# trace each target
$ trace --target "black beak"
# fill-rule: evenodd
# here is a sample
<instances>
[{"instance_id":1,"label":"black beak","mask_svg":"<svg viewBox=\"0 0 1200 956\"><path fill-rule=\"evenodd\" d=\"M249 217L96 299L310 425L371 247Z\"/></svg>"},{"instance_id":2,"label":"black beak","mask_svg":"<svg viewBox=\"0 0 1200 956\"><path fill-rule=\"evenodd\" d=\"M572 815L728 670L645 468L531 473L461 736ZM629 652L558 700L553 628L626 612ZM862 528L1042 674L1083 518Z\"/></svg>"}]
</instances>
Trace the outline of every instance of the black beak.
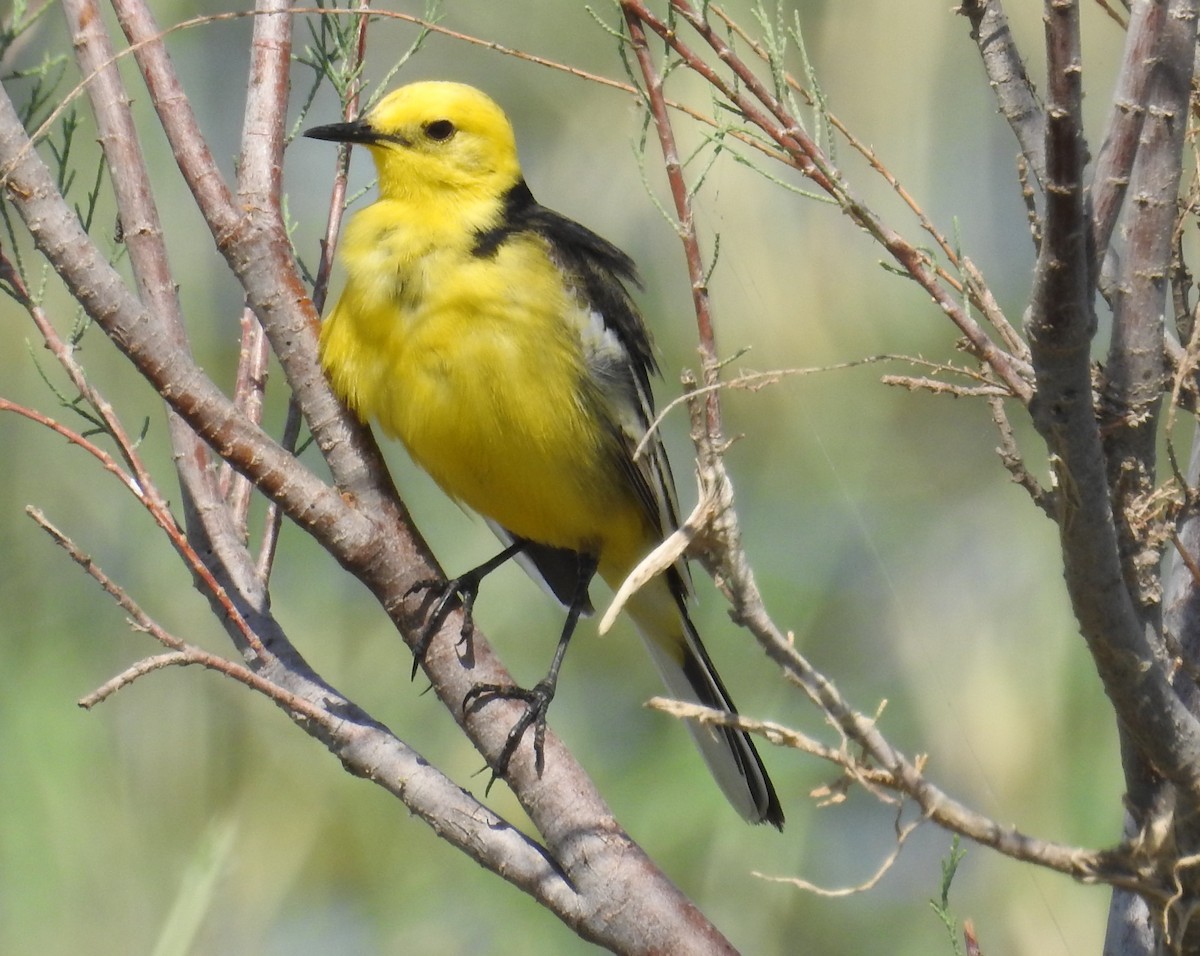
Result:
<instances>
[{"instance_id":1,"label":"black beak","mask_svg":"<svg viewBox=\"0 0 1200 956\"><path fill-rule=\"evenodd\" d=\"M346 143L358 143L370 145L379 141L384 138L364 120L360 119L350 122L332 124L314 127L305 131L302 136L314 139Z\"/></svg>"}]
</instances>

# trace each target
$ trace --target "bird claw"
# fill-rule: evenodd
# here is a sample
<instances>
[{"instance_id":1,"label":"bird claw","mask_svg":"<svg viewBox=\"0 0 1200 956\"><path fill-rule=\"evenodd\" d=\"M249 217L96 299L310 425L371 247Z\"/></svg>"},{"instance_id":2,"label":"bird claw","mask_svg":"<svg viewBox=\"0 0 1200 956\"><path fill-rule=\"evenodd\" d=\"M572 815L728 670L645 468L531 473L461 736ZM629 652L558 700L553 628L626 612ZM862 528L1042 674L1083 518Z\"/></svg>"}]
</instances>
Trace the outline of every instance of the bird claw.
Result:
<instances>
[{"instance_id":1,"label":"bird claw","mask_svg":"<svg viewBox=\"0 0 1200 956\"><path fill-rule=\"evenodd\" d=\"M459 645L467 643L473 631L473 608L482 582L485 577L524 549L526 543L515 540L494 557L461 575L444 581L438 578L423 578L411 585L405 593L405 599L420 591L434 592L436 601L413 645L414 661L411 672L414 679L430 644L456 599L460 602L463 614Z\"/></svg>"},{"instance_id":2,"label":"bird claw","mask_svg":"<svg viewBox=\"0 0 1200 956\"><path fill-rule=\"evenodd\" d=\"M419 579L405 591L405 599L419 592L432 592L436 599L422 626L412 646L414 658L410 679L414 679L433 639L455 602L459 602L463 615L460 630L460 644L468 641L473 630L473 609L481 581L479 576L469 572L464 575L444 581L436 578Z\"/></svg>"},{"instance_id":3,"label":"bird claw","mask_svg":"<svg viewBox=\"0 0 1200 956\"><path fill-rule=\"evenodd\" d=\"M540 777L544 768L544 741L546 732L548 708L555 694L554 682L544 679L532 688L491 684L478 684L465 695L463 701L463 712L472 712L495 700L519 700L525 703L525 710L509 731L504 745L494 764L490 781L485 789L485 796L496 780L506 775L511 760L530 726L534 726L534 739L533 744L536 775Z\"/></svg>"}]
</instances>

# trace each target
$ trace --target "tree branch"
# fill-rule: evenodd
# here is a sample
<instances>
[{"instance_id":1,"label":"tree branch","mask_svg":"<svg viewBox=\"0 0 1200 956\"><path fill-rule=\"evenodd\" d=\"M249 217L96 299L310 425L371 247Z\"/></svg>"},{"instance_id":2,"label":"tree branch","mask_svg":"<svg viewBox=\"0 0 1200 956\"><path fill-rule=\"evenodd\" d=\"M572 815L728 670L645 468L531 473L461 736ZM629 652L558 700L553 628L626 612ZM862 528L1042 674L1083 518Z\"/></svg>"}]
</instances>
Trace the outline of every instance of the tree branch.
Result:
<instances>
[{"instance_id":1,"label":"tree branch","mask_svg":"<svg viewBox=\"0 0 1200 956\"><path fill-rule=\"evenodd\" d=\"M413 532L369 435L350 419L331 396L316 359L316 317L295 270L277 211L235 207L212 162L146 10L132 1L119 4L119 16L130 37L181 166L220 249L239 278L270 339L342 491L326 487L220 393L150 311L136 300L89 240L29 144L6 95L0 98L0 161L6 190L37 244L90 315L190 426L370 588L402 633L411 638L420 632L425 608L408 593L413 583L436 572L423 542ZM554 864L534 880L509 870L498 848L511 828L467 797L440 805L415 772L429 773L422 760L408 761L402 744L308 671L271 618L263 613L252 620L272 655L258 673L311 701L327 701L338 717L327 726L299 720L350 768L396 793L439 833L505 878L514 879L584 937L626 952L653 952L683 946L698 952L729 952L728 943L628 837L559 739L548 733L545 741L546 771L539 778L527 743L512 759L506 779L544 837ZM512 683L480 632L474 634L469 668L457 652L461 614L448 615L423 664L441 698L481 752L494 760L521 705L501 702L467 715L461 709L466 692L478 682Z\"/></svg>"},{"instance_id":2,"label":"tree branch","mask_svg":"<svg viewBox=\"0 0 1200 956\"><path fill-rule=\"evenodd\" d=\"M1045 165L1045 116L1042 104L1028 76L1024 61L1013 37L1001 0L965 0L957 11L971 22L971 38L977 43L985 71L1001 112L1015 135L1031 176L1040 188L1044 189Z\"/></svg>"},{"instance_id":3,"label":"tree branch","mask_svg":"<svg viewBox=\"0 0 1200 956\"><path fill-rule=\"evenodd\" d=\"M1169 3L1152 49L1140 51L1141 60L1122 72L1144 74L1145 120L1141 124L1133 170L1127 181L1130 199L1122 225L1127 241L1109 297L1113 307L1113 326L1101 395L1104 444L1126 582L1153 634L1160 634L1161 584L1159 574L1162 540L1144 527L1137 517L1139 503L1154 492L1159 414L1168 379L1164 346L1168 272L1173 254L1179 188L1195 42L1196 2ZM1133 25L1145 18L1142 5L1134 11Z\"/></svg>"},{"instance_id":4,"label":"tree branch","mask_svg":"<svg viewBox=\"0 0 1200 956\"><path fill-rule=\"evenodd\" d=\"M1154 765L1186 791L1200 797L1200 725L1175 696L1162 659L1148 640L1123 577L1100 436L1092 400L1090 345L1096 322L1092 306L1090 223L1085 214L1082 172L1086 158L1080 107L1082 92L1077 3L1066 0L1048 0L1046 30L1049 75L1047 106L1047 202L1044 237L1036 268L1028 327L1038 390L1030 412L1050 451L1058 482L1058 519L1065 575L1072 606L1109 696L1124 726Z\"/></svg>"},{"instance_id":5,"label":"tree branch","mask_svg":"<svg viewBox=\"0 0 1200 956\"><path fill-rule=\"evenodd\" d=\"M717 59L731 70L734 78L728 81L684 42L674 24L657 17L641 0L620 0L626 18L633 17L644 24L678 54L689 69L701 77L749 122L760 129L787 154L792 165L835 199L848 216L886 249L905 274L913 278L965 335L971 353L988 365L1015 397L1027 403L1033 391L1013 357L995 345L981 327L942 284L928 257L886 224L856 196L827 157L787 108L737 55L688 0L671 0L671 8L710 48Z\"/></svg>"},{"instance_id":6,"label":"tree branch","mask_svg":"<svg viewBox=\"0 0 1200 956\"><path fill-rule=\"evenodd\" d=\"M1118 83L1112 99L1112 110L1093 173L1091 188L1093 248L1093 263L1098 275L1108 249L1111 236L1124 202L1147 110L1146 96L1150 77L1158 65L1160 38L1167 19L1168 0L1135 0L1132 7Z\"/></svg>"}]
</instances>

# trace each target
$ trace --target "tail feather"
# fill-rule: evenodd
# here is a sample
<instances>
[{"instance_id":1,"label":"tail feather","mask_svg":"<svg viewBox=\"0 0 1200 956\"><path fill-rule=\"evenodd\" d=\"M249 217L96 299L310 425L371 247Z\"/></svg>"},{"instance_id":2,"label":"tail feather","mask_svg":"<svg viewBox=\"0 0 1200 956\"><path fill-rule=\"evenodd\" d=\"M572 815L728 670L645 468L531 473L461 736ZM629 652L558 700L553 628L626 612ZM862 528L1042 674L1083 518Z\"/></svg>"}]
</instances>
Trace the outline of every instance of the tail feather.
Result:
<instances>
[{"instance_id":1,"label":"tail feather","mask_svg":"<svg viewBox=\"0 0 1200 956\"><path fill-rule=\"evenodd\" d=\"M671 594L666 582L660 578L634 596L627 608L645 642L670 694L674 697L736 714L736 709L701 641L682 601ZM748 821L756 824L766 822L782 830L784 815L774 788L754 744L746 733L733 728L706 726L689 720L688 728L714 778L733 807Z\"/></svg>"}]
</instances>

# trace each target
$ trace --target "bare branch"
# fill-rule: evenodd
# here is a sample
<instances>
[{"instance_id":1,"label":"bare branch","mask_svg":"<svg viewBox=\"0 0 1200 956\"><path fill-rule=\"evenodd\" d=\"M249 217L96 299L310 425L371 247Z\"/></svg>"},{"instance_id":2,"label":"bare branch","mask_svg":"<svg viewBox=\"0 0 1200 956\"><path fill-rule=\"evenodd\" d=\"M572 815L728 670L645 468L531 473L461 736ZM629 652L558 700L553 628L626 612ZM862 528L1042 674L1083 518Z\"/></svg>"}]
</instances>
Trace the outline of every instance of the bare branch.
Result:
<instances>
[{"instance_id":1,"label":"bare branch","mask_svg":"<svg viewBox=\"0 0 1200 956\"><path fill-rule=\"evenodd\" d=\"M125 473L113 457L83 436L49 417L0 397L0 411L14 412L55 432L93 456L111 474L118 478L145 508L202 586L203 591L215 605L219 617L224 621L234 639L264 660L268 656L257 634L175 522L169 510L152 485L147 489L137 476Z\"/></svg>"},{"instance_id":2,"label":"bare branch","mask_svg":"<svg viewBox=\"0 0 1200 956\"><path fill-rule=\"evenodd\" d=\"M1032 861L1088 881L1099 879L1138 882L1130 873L1121 878L1115 858L1044 843L990 820L947 796L923 776L919 768L886 740L873 720L860 714L847 703L832 682L809 663L771 620L738 540L740 536L725 487L728 480L721 471L702 464L703 480L720 482L713 488L716 516L708 532L719 543L698 555L722 585L733 605L736 620L750 630L767 653L820 708L835 728L864 748L871 761L891 775L898 789L910 795L927 816L1003 854Z\"/></svg>"},{"instance_id":3,"label":"bare branch","mask_svg":"<svg viewBox=\"0 0 1200 956\"><path fill-rule=\"evenodd\" d=\"M1036 271L1028 329L1038 381L1038 399L1032 408L1034 422L1052 452L1058 483L1058 516L1066 580L1072 605L1107 692L1126 729L1157 768L1189 793L1200 797L1200 726L1174 693L1163 663L1143 629L1123 576L1099 430L1091 398L1090 342L1096 325L1091 296L1090 222L1086 219L1082 176L1086 156L1080 108L1082 94L1077 2L1049 0L1046 25L1049 86L1047 101L1047 205L1044 237Z\"/></svg>"},{"instance_id":4,"label":"bare branch","mask_svg":"<svg viewBox=\"0 0 1200 956\"><path fill-rule=\"evenodd\" d=\"M636 58L646 83L646 99L658 136L677 217L679 234L684 247L697 325L704 385L710 386L716 383L720 368L705 270L696 229L689 189L685 180L664 95L662 78L654 64L640 19L627 9L626 20ZM705 395L708 434L715 436L721 433L719 393L714 389Z\"/></svg>"},{"instance_id":5,"label":"bare branch","mask_svg":"<svg viewBox=\"0 0 1200 956\"><path fill-rule=\"evenodd\" d=\"M309 694L292 692L248 668L183 642L157 626L90 558L34 508L30 514L136 621L172 650L170 654L144 660L80 702L83 707L93 706L121 685L152 669L167 665L195 663L241 682L274 701L310 733L325 741L350 772L381 785L399 797L444 838L510 882L552 906L569 920L580 918L579 898L554 862L540 848L502 818L487 809L418 754L327 686L318 705Z\"/></svg>"},{"instance_id":6,"label":"bare branch","mask_svg":"<svg viewBox=\"0 0 1200 956\"><path fill-rule=\"evenodd\" d=\"M321 246L321 254L311 296L314 308L319 313L323 311L344 209L349 166L349 148L341 145L337 152L337 167L331 191L325 236ZM269 502L258 563L259 574L264 581L269 580L281 528L282 514L275 502ZM301 408L295 396L290 396L282 443L285 448L293 451L299 438L302 421ZM347 65L351 73L357 72L365 54L369 17L364 15L359 18L354 62ZM360 93L359 87L356 83L347 101L345 119L350 120L356 115ZM369 7L368 0L360 0L359 9L365 12ZM284 111L279 112L281 130Z\"/></svg>"},{"instance_id":7,"label":"bare branch","mask_svg":"<svg viewBox=\"0 0 1200 956\"><path fill-rule=\"evenodd\" d=\"M1138 53L1146 63L1128 64L1122 75L1139 71L1147 76L1144 86L1145 118L1139 125L1137 154L1129 179L1128 206L1121 227L1127 238L1108 297L1113 307L1113 328L1101 391L1104 445L1127 587L1135 597L1143 618L1157 634L1161 629L1160 541L1145 533L1134 517L1139 502L1153 495L1155 485L1159 414L1168 379L1164 346L1168 272L1173 255L1184 136L1186 132L1193 52L1196 42L1196 2L1168 2L1153 48ZM1141 6L1135 10L1134 26L1141 20Z\"/></svg>"},{"instance_id":8,"label":"bare branch","mask_svg":"<svg viewBox=\"0 0 1200 956\"><path fill-rule=\"evenodd\" d=\"M1056 519L1057 507L1054 493L1043 488L1026 468L1017 445L1011 424L1001 401L995 398L989 398L993 420L1000 435L1001 443L996 450L1004 466L1009 472L1014 482L1024 488L1036 506L1051 519Z\"/></svg>"},{"instance_id":9,"label":"bare branch","mask_svg":"<svg viewBox=\"0 0 1200 956\"><path fill-rule=\"evenodd\" d=\"M768 135L790 158L792 165L833 197L854 222L868 232L926 292L963 333L973 354L993 369L999 379L1021 402L1028 402L1033 391L1011 356L996 346L958 300L942 284L928 257L887 225L855 196L828 158L786 108L687 0L671 0L671 7L711 49L714 55L733 72L734 78L728 81L683 41L678 30L648 9L642 0L620 0L627 19L633 18L647 26L681 57L685 64L739 111L744 118Z\"/></svg>"},{"instance_id":10,"label":"bare branch","mask_svg":"<svg viewBox=\"0 0 1200 956\"><path fill-rule=\"evenodd\" d=\"M1024 377L1031 378L1027 349L1006 319L979 272L959 251L934 224L913 196L880 158L874 149L862 140L832 111L788 72L783 75L789 87L803 98L806 103L820 110L821 117L847 141L888 184L916 217L922 229L929 234L954 269L960 270L965 276L966 282L938 263L931 263L938 277L957 292L967 292L972 304L981 309L1005 339L1006 347L1013 353L1012 360ZM719 6L711 3L707 9L721 20L731 33L744 43L765 63L772 63L771 52ZM763 147L759 141L742 136L739 140L759 147L760 151L779 162L789 163L787 155ZM710 121L688 110L693 117L705 122ZM671 100L664 100L669 105L678 108Z\"/></svg>"},{"instance_id":11,"label":"bare branch","mask_svg":"<svg viewBox=\"0 0 1200 956\"><path fill-rule=\"evenodd\" d=\"M316 359L316 318L296 271L277 215L233 207L181 98L182 94L146 9L130 0L121 4L120 18L133 39L149 85L167 104L159 115L218 245L246 290L342 490L327 488L220 393L184 351L174 347L89 241L31 148L6 95L0 97L0 163L6 171L5 188L36 242L85 309L177 411L221 455L255 483L372 590L405 637L416 639L426 610L410 585L437 572L424 545L412 530L371 439L332 399ZM277 654L259 673L312 701L329 701L338 719L326 725L300 720L353 770L392 790L445 838L534 895L583 936L622 951L637 952L686 945L698 952L730 952L728 943L624 833L589 780L558 739L549 733L544 741L545 772L539 776L528 743L511 759L506 779L545 838L549 852L539 850L464 794L448 801L441 787L426 788L419 775L437 773L311 673L269 615L260 612L252 623L264 632L263 644ZM512 683L480 632L475 632L469 669L459 656L460 613L448 615L422 663L438 694L481 752L495 758L502 750L520 704L494 703L485 714L461 711L466 692L478 682ZM523 866L511 872L498 849L508 838L536 851L541 870Z\"/></svg>"},{"instance_id":12,"label":"bare branch","mask_svg":"<svg viewBox=\"0 0 1200 956\"><path fill-rule=\"evenodd\" d=\"M889 764L874 764L878 757L875 746L867 746L868 760L855 757L847 746L831 747L797 730L768 721L762 721L689 703L659 698L650 699L648 706L680 718L713 725L728 726L759 735L777 745L797 749L839 766L854 780L912 798L924 811L917 823L927 819L950 832L960 834L1012 858L1050 868L1089 882L1098 880L1142 887L1165 897L1170 890L1150 883L1120 851L1097 851L1041 839L986 818L941 792L924 774L923 760L908 761L889 747L875 728L876 720L850 710L831 683L821 675L785 640L794 669L789 671L807 691L811 685L820 700L834 705L832 711L826 711L851 742L866 745L861 731L870 728L881 753L891 753L895 759Z\"/></svg>"},{"instance_id":13,"label":"bare branch","mask_svg":"<svg viewBox=\"0 0 1200 956\"><path fill-rule=\"evenodd\" d=\"M13 163L4 182L11 200L30 227L31 235L56 266L73 294L135 366L205 439L268 491L287 503L289 513L304 527L323 528L338 525L343 537L368 536L367 522L357 519L335 491L327 488L255 426L245 421L236 407L206 378L193 359L161 331L157 319L129 293L119 275L102 259L75 216L58 195L51 176L34 152L25 149L28 141L8 97L0 97L0 156Z\"/></svg>"},{"instance_id":14,"label":"bare branch","mask_svg":"<svg viewBox=\"0 0 1200 956\"><path fill-rule=\"evenodd\" d=\"M83 709L90 710L139 678L171 666L183 666L198 662L190 659L186 653L179 651L170 651L144 658L107 681L78 701L78 705Z\"/></svg>"},{"instance_id":15,"label":"bare branch","mask_svg":"<svg viewBox=\"0 0 1200 956\"><path fill-rule=\"evenodd\" d=\"M1142 125L1146 116L1146 95L1149 78L1158 65L1160 37L1167 19L1168 0L1139 0L1133 5L1118 82L1112 101L1112 111L1093 173L1091 191L1094 266L1098 272L1107 252L1112 233L1124 201L1139 144Z\"/></svg>"},{"instance_id":16,"label":"bare branch","mask_svg":"<svg viewBox=\"0 0 1200 956\"><path fill-rule=\"evenodd\" d=\"M897 815L896 828L896 843L892 850L881 862L874 873L862 882L854 886L834 888L823 887L798 877L776 876L753 871L754 875L769 882L786 884L824 898L842 898L869 891L877 886L898 861L900 854L909 838L925 820L921 818L903 824Z\"/></svg>"},{"instance_id":17,"label":"bare branch","mask_svg":"<svg viewBox=\"0 0 1200 956\"><path fill-rule=\"evenodd\" d=\"M1042 104L1028 76L1024 61L1013 37L1001 0L965 0L957 10L971 22L971 37L979 47L982 63L1002 114L1008 122L1019 144L1032 181L1043 189L1045 173L1045 117Z\"/></svg>"},{"instance_id":18,"label":"bare branch","mask_svg":"<svg viewBox=\"0 0 1200 956\"><path fill-rule=\"evenodd\" d=\"M65 7L81 69L92 77L87 87L109 166L141 301L155 326L155 334L172 350L190 358L191 353L147 167L110 41L93 0L68 0ZM260 655L264 652L255 629L247 623L269 605L246 552L244 519L228 510L211 467L210 452L200 437L173 409L168 409L168 423L190 541L200 542L199 548L189 548L196 562L203 553L202 589L221 619L228 621L234 641L244 641ZM235 615L227 612L231 602L241 608Z\"/></svg>"},{"instance_id":19,"label":"bare branch","mask_svg":"<svg viewBox=\"0 0 1200 956\"><path fill-rule=\"evenodd\" d=\"M988 385L976 386L962 385L928 377L901 375L883 375L881 379L882 384L900 387L913 391L924 391L934 394L949 395L955 397L979 397L1002 398L1009 397L1010 393L999 385Z\"/></svg>"}]
</instances>

